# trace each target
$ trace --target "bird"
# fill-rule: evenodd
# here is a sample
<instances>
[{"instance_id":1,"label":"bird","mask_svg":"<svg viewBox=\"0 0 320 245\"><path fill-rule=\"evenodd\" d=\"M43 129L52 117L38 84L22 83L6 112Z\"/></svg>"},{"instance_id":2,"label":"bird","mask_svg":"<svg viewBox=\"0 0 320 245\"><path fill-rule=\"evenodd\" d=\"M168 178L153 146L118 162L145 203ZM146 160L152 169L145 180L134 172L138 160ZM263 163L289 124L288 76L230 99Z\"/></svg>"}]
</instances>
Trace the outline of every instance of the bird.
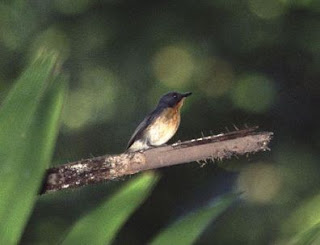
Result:
<instances>
[{"instance_id":1,"label":"bird","mask_svg":"<svg viewBox=\"0 0 320 245\"><path fill-rule=\"evenodd\" d=\"M184 102L185 98L191 95L191 92L184 93L174 92L169 92L162 96L159 101L156 107L152 112L148 114L135 130L129 141L127 145L126 151L131 152L142 151L151 148L163 145L172 138L178 129L180 122L180 110Z\"/></svg>"}]
</instances>

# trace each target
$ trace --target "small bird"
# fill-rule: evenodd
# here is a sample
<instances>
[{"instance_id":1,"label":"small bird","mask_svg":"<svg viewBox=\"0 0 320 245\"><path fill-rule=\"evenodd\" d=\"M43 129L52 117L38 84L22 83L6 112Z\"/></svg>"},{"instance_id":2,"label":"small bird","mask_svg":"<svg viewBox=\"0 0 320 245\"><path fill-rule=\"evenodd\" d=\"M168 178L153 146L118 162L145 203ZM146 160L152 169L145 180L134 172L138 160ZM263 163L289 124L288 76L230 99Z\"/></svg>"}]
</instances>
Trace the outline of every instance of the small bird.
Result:
<instances>
[{"instance_id":1,"label":"small bird","mask_svg":"<svg viewBox=\"0 0 320 245\"><path fill-rule=\"evenodd\" d=\"M147 115L144 119L138 126L131 137L128 143L127 147L127 151L130 152L145 150L149 148L162 145L166 143L176 132L179 126L180 122L180 109L183 105L184 99L192 94L191 92L183 93L173 92L169 92L161 97L157 106L151 113Z\"/></svg>"}]
</instances>

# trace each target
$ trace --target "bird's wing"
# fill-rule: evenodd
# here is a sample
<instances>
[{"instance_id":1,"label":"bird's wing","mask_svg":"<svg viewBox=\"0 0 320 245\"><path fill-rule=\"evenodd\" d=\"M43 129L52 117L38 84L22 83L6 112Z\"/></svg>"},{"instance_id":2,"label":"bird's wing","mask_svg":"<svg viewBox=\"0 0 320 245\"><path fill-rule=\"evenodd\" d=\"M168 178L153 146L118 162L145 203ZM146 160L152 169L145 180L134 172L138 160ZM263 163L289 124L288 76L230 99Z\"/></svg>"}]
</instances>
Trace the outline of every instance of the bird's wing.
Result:
<instances>
[{"instance_id":1,"label":"bird's wing","mask_svg":"<svg viewBox=\"0 0 320 245\"><path fill-rule=\"evenodd\" d=\"M156 114L154 110L153 112L146 116L144 119L138 126L131 137L129 141L126 149L130 148L130 147L135 141L142 133L150 124L153 120L157 113Z\"/></svg>"}]
</instances>

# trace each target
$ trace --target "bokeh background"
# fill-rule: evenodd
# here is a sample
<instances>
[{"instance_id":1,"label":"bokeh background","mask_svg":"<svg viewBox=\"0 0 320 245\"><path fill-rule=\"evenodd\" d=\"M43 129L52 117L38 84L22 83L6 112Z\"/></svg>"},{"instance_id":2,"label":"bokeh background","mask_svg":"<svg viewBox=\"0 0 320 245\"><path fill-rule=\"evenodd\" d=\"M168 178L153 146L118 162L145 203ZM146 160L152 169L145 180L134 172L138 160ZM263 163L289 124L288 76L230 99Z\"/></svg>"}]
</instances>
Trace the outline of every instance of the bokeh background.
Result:
<instances>
[{"instance_id":1,"label":"bokeh background","mask_svg":"<svg viewBox=\"0 0 320 245\"><path fill-rule=\"evenodd\" d=\"M58 0L1 0L0 8L0 101L4 99L13 82L42 47L60 52L63 72L70 77L70 88L62 119L61 129L56 148L53 165L89 157L122 152L132 132L145 115L153 109L162 94L172 90L193 92L182 109L182 122L179 130L172 142L230 130L235 127L259 125L262 130L273 131L275 135L271 145L271 151L227 161L203 164L191 163L159 170L162 178L150 197L129 220L121 230L114 244L144 244L171 222L197 208L206 205L220 195L235 190L245 191L242 198L207 228L196 243L201 244L289 244L291 238L298 232L320 222L319 104L320 88L320 2L316 0L204 0L194 1ZM40 197L22 240L22 244L57 244L75 221L97 205L130 177L121 180L67 192Z\"/></svg>"}]
</instances>

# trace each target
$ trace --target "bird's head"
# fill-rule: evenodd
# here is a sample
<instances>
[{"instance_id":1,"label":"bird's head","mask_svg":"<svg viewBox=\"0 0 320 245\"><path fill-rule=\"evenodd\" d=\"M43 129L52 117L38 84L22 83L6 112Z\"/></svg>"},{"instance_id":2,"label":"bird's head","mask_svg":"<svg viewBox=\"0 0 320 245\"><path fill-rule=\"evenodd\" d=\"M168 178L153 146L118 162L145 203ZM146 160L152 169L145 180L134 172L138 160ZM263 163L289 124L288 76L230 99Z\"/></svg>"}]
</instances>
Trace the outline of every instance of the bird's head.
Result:
<instances>
[{"instance_id":1,"label":"bird's head","mask_svg":"<svg viewBox=\"0 0 320 245\"><path fill-rule=\"evenodd\" d=\"M182 103L184 99L192 94L191 92L183 93L174 92L170 92L162 96L159 102L159 105L169 107L173 107L171 108L178 106L178 105L182 105Z\"/></svg>"}]
</instances>

